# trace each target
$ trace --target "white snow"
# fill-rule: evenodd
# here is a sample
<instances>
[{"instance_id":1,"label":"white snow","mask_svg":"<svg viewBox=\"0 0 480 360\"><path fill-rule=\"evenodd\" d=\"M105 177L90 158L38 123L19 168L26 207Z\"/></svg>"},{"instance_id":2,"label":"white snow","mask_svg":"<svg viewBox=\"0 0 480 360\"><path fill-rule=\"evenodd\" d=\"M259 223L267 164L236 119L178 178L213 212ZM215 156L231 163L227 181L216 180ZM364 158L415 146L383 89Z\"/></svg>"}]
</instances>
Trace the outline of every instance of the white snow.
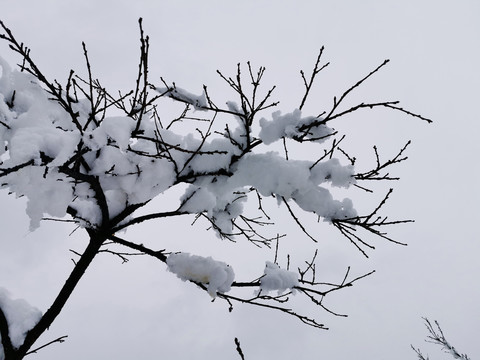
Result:
<instances>
[{"instance_id":1,"label":"white snow","mask_svg":"<svg viewBox=\"0 0 480 360\"><path fill-rule=\"evenodd\" d=\"M125 150L129 144L131 138L131 134L135 127L136 123L133 119L126 117L117 117L108 117L103 120L99 127L95 129L92 133L93 138L99 149L107 144L108 140L113 140L119 146L121 150Z\"/></svg>"},{"instance_id":2,"label":"white snow","mask_svg":"<svg viewBox=\"0 0 480 360\"><path fill-rule=\"evenodd\" d=\"M195 95L182 88L176 86L173 88L166 88L162 87L156 88L157 92L179 100L194 106L195 110L206 111L207 103L205 91L203 91L201 95Z\"/></svg>"},{"instance_id":3,"label":"white snow","mask_svg":"<svg viewBox=\"0 0 480 360\"><path fill-rule=\"evenodd\" d=\"M310 116L302 118L301 110L295 109L292 113L288 113L282 116L281 111L276 111L272 113L272 120L268 120L264 118L260 119L261 130L259 136L266 145L270 144L284 137L291 138L302 135L302 132L299 131L299 127L303 125L307 125L315 121L322 120L316 117ZM311 128L306 139L315 139L319 138L318 142L322 142L324 137L334 132L332 129L325 125L320 125Z\"/></svg>"},{"instance_id":4,"label":"white snow","mask_svg":"<svg viewBox=\"0 0 480 360\"><path fill-rule=\"evenodd\" d=\"M181 209L188 212L195 213L199 213L204 211L208 211L214 208L217 204L217 199L215 195L206 188L194 186L190 186L180 200L185 203Z\"/></svg>"},{"instance_id":5,"label":"white snow","mask_svg":"<svg viewBox=\"0 0 480 360\"><path fill-rule=\"evenodd\" d=\"M224 293L229 291L234 280L234 271L229 265L223 262L215 260L210 257L203 257L181 252L179 253L174 253L169 255L167 259L168 270L176 275L184 281L192 281L204 284L207 288L207 290L212 297L216 297L217 292Z\"/></svg>"},{"instance_id":6,"label":"white snow","mask_svg":"<svg viewBox=\"0 0 480 360\"><path fill-rule=\"evenodd\" d=\"M31 220L30 229L34 230L46 214L60 218L66 215L67 206L71 206L77 210L83 219L81 223L85 226L95 226L102 221L95 194L90 191L85 192L82 182L75 182L57 168L74 157L80 143L90 151L83 156L91 175L97 175L105 193L111 216L118 214L129 204L146 202L169 188L175 180L175 174L172 163L165 159L156 159L142 156L137 153L156 153L157 149L151 142L131 142L131 134L136 124L131 118L125 116L106 117L97 128L92 121L82 135L73 123L69 114L65 112L37 82L31 75L13 70L0 58L1 75L0 80L0 155L2 155L1 168L11 168L33 160L33 166L28 166L2 177L2 187L6 187L17 196L24 196L28 197L27 212ZM80 124L86 124L90 111L89 102L82 98L75 106ZM155 129L147 120L143 122L147 131L147 135L154 138ZM11 100L15 90L14 106L7 105Z\"/></svg>"},{"instance_id":7,"label":"white snow","mask_svg":"<svg viewBox=\"0 0 480 360\"><path fill-rule=\"evenodd\" d=\"M45 214L59 218L64 217L69 206L77 211L79 225L93 227L103 222L96 195L85 182L73 179L62 170L62 165L74 159L80 149L85 150L81 167L82 173L97 177L107 201L110 219L130 205L148 202L177 183L178 177L193 173L201 175L189 180L189 186L182 198L182 210L192 213L205 212L214 223L216 231L232 233L232 221L244 212L245 194L253 187L264 197L274 197L279 202L284 200L294 202L302 209L329 220L338 217L352 217L357 215L349 199L335 199L328 187L348 187L354 184L354 166L343 165L336 159L324 160L314 165L312 161L287 160L276 152L243 154L241 148L246 145L245 127L240 117L231 114L228 137L213 131L207 139L202 139L198 133L177 133L170 129L161 128L145 115L139 130L143 138L131 138L137 122L127 116L107 116L97 124L89 120L91 108L88 100L81 99L73 105L78 114L77 120L84 131L79 131L69 115L38 83L31 75L13 70L0 58L0 142L1 168L7 169L32 161L31 165L3 176L0 187L7 188L17 196L27 196L27 213L31 219L30 230L37 228ZM284 137L295 138L302 135L300 127L318 121L318 117L304 116L300 110L296 109L289 113L274 112L269 120L261 119L258 137L267 145ZM207 105L206 94L196 95L176 86L172 88L156 88L161 94L191 104L198 110L204 110ZM314 139L331 134L333 130L323 124L311 128L305 138ZM233 112L241 112L237 104L229 100L226 107ZM15 90L15 100L12 107L10 101ZM233 156L240 156L239 160L232 162ZM213 175L221 171L227 175Z\"/></svg>"},{"instance_id":8,"label":"white snow","mask_svg":"<svg viewBox=\"0 0 480 360\"><path fill-rule=\"evenodd\" d=\"M10 156L11 160L20 163L34 159L36 163L40 164L42 162L41 157L41 153L46 156L53 159L49 166L61 165L68 159L76 148L79 138L76 134L69 131L64 131L53 127L48 124L48 126L35 126L33 123L31 126L27 126L14 130L10 142Z\"/></svg>"},{"instance_id":9,"label":"white snow","mask_svg":"<svg viewBox=\"0 0 480 360\"><path fill-rule=\"evenodd\" d=\"M185 203L181 210L191 211L205 211L223 233L231 233L231 221L243 212L243 202L247 200L237 194L246 191L251 187L256 188L260 194L266 197L274 196L279 202L283 199L295 201L298 206L305 211L312 212L328 220L335 218L349 218L357 215L352 202L348 198L341 200L334 199L329 189L318 184L328 183L334 186L347 187L354 183L352 165L343 166L335 158L318 164L311 169L313 163L308 161L288 160L273 152L262 154L247 154L238 161L233 170L233 175L229 177L219 177L213 182L209 180L199 181L188 188L182 198Z\"/></svg>"},{"instance_id":10,"label":"white snow","mask_svg":"<svg viewBox=\"0 0 480 360\"><path fill-rule=\"evenodd\" d=\"M299 285L298 279L298 275L297 273L280 268L277 264L267 261L265 266L264 275L260 280L260 287L261 291L267 292L272 291L277 291L279 295L288 290L293 290L294 292L294 287Z\"/></svg>"},{"instance_id":11,"label":"white snow","mask_svg":"<svg viewBox=\"0 0 480 360\"><path fill-rule=\"evenodd\" d=\"M353 176L354 174L354 169L352 165L341 165L338 159L333 158L318 163L311 169L310 180L315 183L319 184L327 182L330 182L332 186L348 188L348 187L356 182Z\"/></svg>"},{"instance_id":12,"label":"white snow","mask_svg":"<svg viewBox=\"0 0 480 360\"><path fill-rule=\"evenodd\" d=\"M41 311L27 303L24 299L12 299L10 293L4 288L0 287L0 306L7 320L9 328L10 339L14 347L18 347L22 345L27 331L33 328L39 321L42 315ZM4 358L3 348L0 343L0 360Z\"/></svg>"}]
</instances>

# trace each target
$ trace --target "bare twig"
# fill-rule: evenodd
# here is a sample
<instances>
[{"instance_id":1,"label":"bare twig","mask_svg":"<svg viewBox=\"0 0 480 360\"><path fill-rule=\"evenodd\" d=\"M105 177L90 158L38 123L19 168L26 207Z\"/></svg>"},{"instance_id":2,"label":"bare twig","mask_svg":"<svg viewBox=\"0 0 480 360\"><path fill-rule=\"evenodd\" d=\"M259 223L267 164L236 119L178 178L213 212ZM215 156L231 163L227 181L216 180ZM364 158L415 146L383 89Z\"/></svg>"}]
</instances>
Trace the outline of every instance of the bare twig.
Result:
<instances>
[{"instance_id":1,"label":"bare twig","mask_svg":"<svg viewBox=\"0 0 480 360\"><path fill-rule=\"evenodd\" d=\"M368 248L372 249L376 248L373 245L369 244L358 235L356 233L357 228L360 228L374 235L399 245L406 245L406 244L395 240L387 236L388 235L380 230L387 226L413 222L414 220L409 219L405 220L397 220L389 221L387 217L378 216L373 218L384 205L393 191L391 188L386 195L376 208L369 214L365 216L357 216L352 218L340 219L332 219L331 221L334 226L366 257L368 257L366 253L362 248L362 245Z\"/></svg>"},{"instance_id":2,"label":"bare twig","mask_svg":"<svg viewBox=\"0 0 480 360\"><path fill-rule=\"evenodd\" d=\"M399 180L399 177L391 177L389 173L386 173L380 176L380 172L390 166L404 161L408 159L408 157L403 155L403 154L412 141L408 141L395 157L384 162L381 162L376 145L373 148L375 153L376 161L376 167L366 172L362 173L358 173L354 175L355 179L360 180Z\"/></svg>"},{"instance_id":3,"label":"bare twig","mask_svg":"<svg viewBox=\"0 0 480 360\"><path fill-rule=\"evenodd\" d=\"M305 234L313 241L316 243L318 242L314 237L309 234L309 233L305 228L297 216L296 216L288 203L288 202L283 196L282 198L283 202L287 208L291 216L302 231Z\"/></svg>"},{"instance_id":4,"label":"bare twig","mask_svg":"<svg viewBox=\"0 0 480 360\"><path fill-rule=\"evenodd\" d=\"M32 350L26 353L25 356L31 354L36 353L40 350L52 344L57 343L63 343L68 336L69 335L64 335L43 345Z\"/></svg>"},{"instance_id":5,"label":"bare twig","mask_svg":"<svg viewBox=\"0 0 480 360\"><path fill-rule=\"evenodd\" d=\"M305 92L300 104L299 108L301 111L306 101L309 94L311 88L314 82L316 76L325 68L329 65L329 62L320 67L319 67L321 59L324 49L324 47L322 46L317 57L316 62L315 64L311 75L309 81L306 80L305 74L303 70L300 71L303 81L305 88Z\"/></svg>"},{"instance_id":6,"label":"bare twig","mask_svg":"<svg viewBox=\"0 0 480 360\"><path fill-rule=\"evenodd\" d=\"M448 342L437 320L434 321L436 328L431 323L428 318L423 318L424 322L429 334L427 338L426 342L432 343L441 346L442 350L452 355L453 358L458 359L467 360L471 360L466 354L462 354L455 349L455 347ZM429 358L424 356L418 348L414 348L411 344L412 349L416 352L419 359L422 360L428 360Z\"/></svg>"},{"instance_id":7,"label":"bare twig","mask_svg":"<svg viewBox=\"0 0 480 360\"><path fill-rule=\"evenodd\" d=\"M241 358L243 360L245 360L245 358L241 347L238 338L235 338L234 341L236 345L236 350Z\"/></svg>"}]
</instances>

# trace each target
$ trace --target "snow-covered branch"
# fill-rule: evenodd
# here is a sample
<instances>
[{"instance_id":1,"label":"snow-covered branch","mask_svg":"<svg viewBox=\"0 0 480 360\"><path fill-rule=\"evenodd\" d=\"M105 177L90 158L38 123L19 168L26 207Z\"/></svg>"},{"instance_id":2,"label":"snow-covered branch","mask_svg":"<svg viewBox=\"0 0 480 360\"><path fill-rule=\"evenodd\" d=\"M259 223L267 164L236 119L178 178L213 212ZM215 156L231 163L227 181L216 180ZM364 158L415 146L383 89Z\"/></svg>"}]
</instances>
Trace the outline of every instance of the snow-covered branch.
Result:
<instances>
[{"instance_id":1,"label":"snow-covered branch","mask_svg":"<svg viewBox=\"0 0 480 360\"><path fill-rule=\"evenodd\" d=\"M348 268L341 283L320 282L316 281L315 264L316 253L311 261L307 262L307 267L303 270L292 271L282 268L276 263L266 261L263 274L249 281L236 281L233 267L226 263L209 257L204 257L181 252L175 253L169 253L164 249L156 251L142 245L128 241L113 235L108 238L112 241L108 245L117 244L138 251L135 255L145 254L154 257L167 265L167 269L183 281L187 281L206 291L213 298L225 299L229 305L229 310L233 311L233 303L237 302L267 308L285 313L298 319L308 325L319 328L326 329L324 325L292 308L283 305L290 302L292 296L298 294L305 295L315 305L336 316L347 316L336 313L323 303L325 297L330 293L352 286L356 282L374 273L373 271L350 280L350 268ZM123 261L128 258L128 254L115 251L107 250L114 255L120 254ZM238 294L236 290L252 289L252 293L246 294L241 290ZM278 295L269 295L270 292L276 292Z\"/></svg>"},{"instance_id":2,"label":"snow-covered branch","mask_svg":"<svg viewBox=\"0 0 480 360\"><path fill-rule=\"evenodd\" d=\"M335 227L366 256L365 247L374 248L356 230L394 242L383 230L386 226L404 223L411 220L391 221L379 213L390 196L391 190L371 213L363 215L356 211L353 190L361 180L397 180L387 172L392 165L407 160L403 154L408 144L390 160L382 161L375 146L376 166L360 173L355 170L356 158L337 147L346 137L329 126L341 117L361 109L383 107L425 120L430 120L400 107L397 101L362 103L344 110L340 107L347 96L385 66L387 60L343 93L328 111L315 110L318 115L305 114L304 105L314 85L316 77L328 64L321 66L322 47L309 78L301 71L305 91L298 109L272 110L280 104L274 98L275 85L263 86L265 67L254 68L248 61L247 70L238 63L233 77L218 71L232 97L222 107L206 86L199 94L160 79L156 85L149 78L149 57L150 39L144 33L140 18L140 54L137 77L132 90L117 93L106 89L95 76L86 45L82 44L87 76L81 76L71 69L64 85L56 80L49 80L37 66L28 48L0 20L0 36L22 60L19 70L12 69L0 56L0 187L19 197L26 197L31 230L38 228L43 219L69 220L88 234L87 246L51 307L28 331L23 342L16 342L6 328L9 313L0 305L0 332L7 360L17 360L28 354L37 339L54 321L95 256L100 253L114 254L125 261L132 253L114 250L117 245L157 258L181 279L195 283L211 295L225 300L230 304L236 301L281 311L315 327L325 328L309 315L301 315L285 305L294 294L307 296L314 304L332 313L321 301L329 293L350 286L370 273L348 280L349 270L340 284L320 283L315 280L314 259L307 263L307 269L296 272L281 268L274 262L266 262L264 273L252 281L235 282L232 268L220 261L187 254L153 250L143 245L116 235L120 230L149 221L189 215L199 222L205 219L217 236L234 241L241 238L264 248L285 235L269 231L277 220L267 203L285 205L291 218L310 239L316 241L303 223L304 214L312 214ZM177 206L162 211L140 212L155 199L163 199L167 191L177 187L185 189ZM287 141L317 147L310 159L299 159L287 149ZM337 199L334 187L343 188L353 196ZM255 295L243 296L232 291L254 287ZM275 147L282 140L286 156L280 155ZM258 208L253 210L246 204L258 202Z\"/></svg>"},{"instance_id":3,"label":"snow-covered branch","mask_svg":"<svg viewBox=\"0 0 480 360\"><path fill-rule=\"evenodd\" d=\"M32 306L22 299L12 299L10 293L5 289L0 287L0 338L1 342L0 351L0 359L4 358L8 360L8 359L13 357L24 342L25 338L29 331L37 325L42 316L41 311Z\"/></svg>"}]
</instances>

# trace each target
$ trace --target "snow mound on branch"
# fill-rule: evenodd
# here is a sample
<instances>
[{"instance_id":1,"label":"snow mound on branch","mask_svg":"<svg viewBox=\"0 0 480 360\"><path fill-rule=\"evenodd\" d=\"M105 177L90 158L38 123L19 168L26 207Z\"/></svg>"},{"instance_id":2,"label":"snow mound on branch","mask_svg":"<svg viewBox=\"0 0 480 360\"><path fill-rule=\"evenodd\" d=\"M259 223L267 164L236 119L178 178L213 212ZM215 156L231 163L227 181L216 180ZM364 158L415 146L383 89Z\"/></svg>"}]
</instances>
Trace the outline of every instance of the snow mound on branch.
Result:
<instances>
[{"instance_id":1,"label":"snow mound on branch","mask_svg":"<svg viewBox=\"0 0 480 360\"><path fill-rule=\"evenodd\" d=\"M187 212L194 213L199 213L204 211L208 211L216 207L218 198L214 194L206 188L195 186L190 186L186 193L182 196L181 201L185 204L182 206L182 210Z\"/></svg>"},{"instance_id":2,"label":"snow mound on branch","mask_svg":"<svg viewBox=\"0 0 480 360\"><path fill-rule=\"evenodd\" d=\"M42 315L41 311L27 303L24 299L12 299L8 291L0 286L0 307L5 315L8 323L10 338L13 346L18 347L22 345L25 338L26 333L36 325L40 319ZM3 348L0 343L0 359L4 359Z\"/></svg>"},{"instance_id":3,"label":"snow mound on branch","mask_svg":"<svg viewBox=\"0 0 480 360\"><path fill-rule=\"evenodd\" d=\"M308 167L309 163L301 161L288 161L281 157L276 152L270 152L265 154L250 154L243 157L238 163L237 170L231 180L232 184L245 185L252 185L264 196L278 195L290 198L296 190L308 187L312 185L309 180L310 174Z\"/></svg>"},{"instance_id":4,"label":"snow mound on branch","mask_svg":"<svg viewBox=\"0 0 480 360\"><path fill-rule=\"evenodd\" d=\"M48 158L53 159L49 164L50 166L61 165L68 159L76 148L79 138L76 134L58 129L45 126L30 126L17 129L10 140L10 155L11 159L19 163L26 162L33 158L36 164L40 164Z\"/></svg>"},{"instance_id":5,"label":"snow mound on branch","mask_svg":"<svg viewBox=\"0 0 480 360\"><path fill-rule=\"evenodd\" d=\"M135 127L136 123L133 119L126 117L106 117L101 123L99 127L95 129L92 133L92 137L95 141L96 149L103 147L107 144L109 140L113 140L118 145L121 150L125 150L129 144L131 138L131 134Z\"/></svg>"},{"instance_id":6,"label":"snow mound on branch","mask_svg":"<svg viewBox=\"0 0 480 360\"><path fill-rule=\"evenodd\" d=\"M246 186L254 186L262 196L274 196L280 201L294 200L301 209L312 212L328 220L353 217L357 215L352 203L348 198L341 201L334 199L330 191L318 184L329 182L336 186L348 187L354 182L352 166L343 167L336 161L327 162L321 166L312 168L312 163L307 161L287 160L281 157L276 153L271 152L264 154L250 154L245 156L239 162L237 171L229 180L233 187Z\"/></svg>"},{"instance_id":7,"label":"snow mound on branch","mask_svg":"<svg viewBox=\"0 0 480 360\"><path fill-rule=\"evenodd\" d=\"M205 91L203 91L201 95L195 95L191 93L184 89L175 86L174 88L168 88L162 87L156 88L156 91L162 94L166 94L170 97L177 100L190 104L194 106L195 110L206 111L207 103Z\"/></svg>"},{"instance_id":8,"label":"snow mound on branch","mask_svg":"<svg viewBox=\"0 0 480 360\"><path fill-rule=\"evenodd\" d=\"M264 275L260 280L260 289L265 292L272 291L278 291L279 295L289 289L294 290L294 287L299 285L297 273L280 268L277 264L267 261L265 266Z\"/></svg>"},{"instance_id":9,"label":"snow mound on branch","mask_svg":"<svg viewBox=\"0 0 480 360\"><path fill-rule=\"evenodd\" d=\"M234 271L229 265L223 262L215 260L210 257L205 257L194 255L187 253L179 252L181 253L174 253L169 255L167 259L168 270L184 281L193 281L206 285L208 293L213 297L216 297L217 292L224 293L229 291L234 280Z\"/></svg>"},{"instance_id":10,"label":"snow mound on branch","mask_svg":"<svg viewBox=\"0 0 480 360\"><path fill-rule=\"evenodd\" d=\"M274 196L279 202L292 200L303 210L317 214L327 220L355 217L357 214L350 199L338 200L334 199L329 189L319 184L327 184L338 187L348 187L355 182L354 176L354 168L350 165L345 166L335 159L328 160L313 166L313 161L287 160L274 151L263 154L246 154L236 164L230 177L217 177L214 182L209 179L200 180L188 188L181 199L183 204L181 209L186 211L205 212L214 223L217 231L227 234L232 233L232 221L243 212L243 203L247 200L245 196L253 186L264 198Z\"/></svg>"},{"instance_id":11,"label":"snow mound on branch","mask_svg":"<svg viewBox=\"0 0 480 360\"><path fill-rule=\"evenodd\" d=\"M314 183L319 184L327 181L331 183L331 186L348 188L351 185L355 183L354 172L354 167L351 165L341 165L339 160L335 158L334 158L320 162L311 168L310 173L311 171L310 178Z\"/></svg>"},{"instance_id":12,"label":"snow mound on branch","mask_svg":"<svg viewBox=\"0 0 480 360\"><path fill-rule=\"evenodd\" d=\"M268 145L284 137L289 138L295 138L304 134L298 129L302 126L307 126L312 123L321 120L321 118L310 116L302 118L301 115L301 110L295 109L293 112L282 115L280 110L272 113L272 120L268 120L264 118L260 119L261 130L259 134L260 139L267 145ZM316 139L317 142L323 142L324 138L332 134L334 131L324 124L320 125L312 126L308 131L307 139Z\"/></svg>"}]
</instances>

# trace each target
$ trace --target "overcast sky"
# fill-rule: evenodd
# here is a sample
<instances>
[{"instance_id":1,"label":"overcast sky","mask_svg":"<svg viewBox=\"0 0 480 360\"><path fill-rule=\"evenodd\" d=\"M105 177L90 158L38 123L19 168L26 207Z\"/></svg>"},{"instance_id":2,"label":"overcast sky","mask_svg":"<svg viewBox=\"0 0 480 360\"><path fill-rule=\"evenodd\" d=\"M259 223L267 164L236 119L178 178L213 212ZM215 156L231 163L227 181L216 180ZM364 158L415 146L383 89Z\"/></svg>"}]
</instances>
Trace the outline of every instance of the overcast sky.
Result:
<instances>
[{"instance_id":1,"label":"overcast sky","mask_svg":"<svg viewBox=\"0 0 480 360\"><path fill-rule=\"evenodd\" d=\"M438 320L454 345L473 359L480 358L479 328L480 310L478 214L480 172L477 158L480 151L478 105L480 82L480 4L476 1L248 1L130 1L0 0L1 18L28 47L46 75L64 82L71 67L84 72L81 42L86 42L95 74L112 90L133 88L138 58L138 17L144 18L144 28L151 38L151 79L162 77L199 94L204 83L212 92L226 97L226 89L214 71L233 74L237 63L250 60L254 66L267 66L266 86L278 85L277 94L282 112L292 111L303 94L298 70L310 70L320 47L325 45L324 59L332 64L320 78L308 108L315 112L329 107L333 98L388 58L392 62L358 92L355 100L401 100L404 107L433 119L433 124L384 111L359 113L335 127L348 135L346 147L356 155L373 161L372 144L389 156L410 140L414 142L408 152L409 160L393 170L401 179L387 208L391 217L416 219L416 223L392 229L394 238L408 243L407 248L375 240L378 246L368 260L325 224L315 228L320 239L319 265L327 281L340 280L347 265L358 275L376 269L374 275L326 301L333 310L350 315L340 319L308 305L304 307L330 328L329 332L313 329L279 313L237 305L231 315L223 302L211 302L208 295L175 278L163 265L142 257L122 265L118 259L104 255L97 258L43 341L69 334L68 342L47 347L32 359L237 359L233 338L239 337L247 359L415 359L409 344L424 348L434 360L448 357L423 342L426 333L421 316ZM81 252L87 237L63 225L48 223L30 234L23 201L0 192L0 285L45 312L72 267L70 248ZM252 267L261 270L265 260L272 260L272 253L262 252L249 244L221 242L202 223L191 228L187 221L160 222L127 232L129 239L161 248L210 255L233 264L238 277L247 276ZM291 233L280 250L284 260L288 250L307 255L314 247L287 219L280 219L282 230ZM20 61L0 43L0 55L12 63ZM356 203L363 210L371 203Z\"/></svg>"}]
</instances>

